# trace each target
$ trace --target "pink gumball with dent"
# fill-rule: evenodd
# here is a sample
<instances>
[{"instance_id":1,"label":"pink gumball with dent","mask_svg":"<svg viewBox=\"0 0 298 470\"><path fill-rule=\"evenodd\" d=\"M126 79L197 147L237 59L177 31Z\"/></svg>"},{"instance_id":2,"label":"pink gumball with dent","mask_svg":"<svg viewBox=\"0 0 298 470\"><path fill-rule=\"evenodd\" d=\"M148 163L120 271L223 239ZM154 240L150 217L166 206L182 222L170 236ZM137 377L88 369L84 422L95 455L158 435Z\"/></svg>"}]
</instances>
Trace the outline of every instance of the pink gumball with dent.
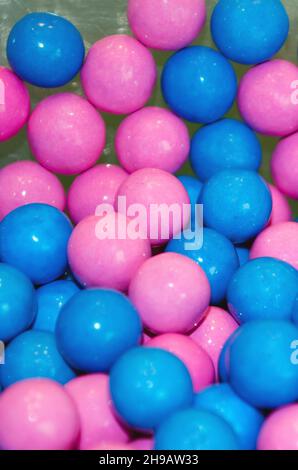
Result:
<instances>
[{"instance_id":1,"label":"pink gumball with dent","mask_svg":"<svg viewBox=\"0 0 298 470\"><path fill-rule=\"evenodd\" d=\"M280 141L272 155L271 164L271 170L274 182L279 189L287 196L294 199L298 200L298 131L296 133ZM298 102L296 108L298 115Z\"/></svg>"},{"instance_id":2,"label":"pink gumball with dent","mask_svg":"<svg viewBox=\"0 0 298 470\"><path fill-rule=\"evenodd\" d=\"M0 66L0 142L6 141L16 135L20 129L24 126L28 119L30 111L30 98L28 90L24 84L12 71L7 68Z\"/></svg>"},{"instance_id":3,"label":"pink gumball with dent","mask_svg":"<svg viewBox=\"0 0 298 470\"><path fill-rule=\"evenodd\" d=\"M131 444L135 450L146 451L154 450L154 442L152 438L141 438L131 442Z\"/></svg>"},{"instance_id":4,"label":"pink gumball with dent","mask_svg":"<svg viewBox=\"0 0 298 470\"><path fill-rule=\"evenodd\" d=\"M120 125L116 133L115 144L116 153L122 166L130 173L143 168L158 168L174 174L184 164L188 156L190 147L190 140L188 130L183 121L166 109L155 107L146 107L125 118Z\"/></svg>"},{"instance_id":5,"label":"pink gumball with dent","mask_svg":"<svg viewBox=\"0 0 298 470\"><path fill-rule=\"evenodd\" d=\"M61 93L47 97L41 101L36 107L32 113L28 125L28 140L32 153L41 165L53 172L67 175L80 173L88 169L93 166L102 154L105 144L106 135L105 124L102 118L92 105L88 101L77 95L72 93Z\"/></svg>"},{"instance_id":6,"label":"pink gumball with dent","mask_svg":"<svg viewBox=\"0 0 298 470\"><path fill-rule=\"evenodd\" d=\"M129 296L137 309L146 328L156 333L184 333L188 331L202 318L210 300L210 286L207 278L203 270L193 261L189 258L179 254L173 253L162 253L144 262L134 275L129 287Z\"/></svg>"},{"instance_id":7,"label":"pink gumball with dent","mask_svg":"<svg viewBox=\"0 0 298 470\"><path fill-rule=\"evenodd\" d=\"M180 49L188 45L195 40L203 27L206 19L206 9L205 0L169 0L165 1L157 0L128 0L128 20L131 28L135 36L144 44L148 47L163 50L175 50Z\"/></svg>"},{"instance_id":8,"label":"pink gumball with dent","mask_svg":"<svg viewBox=\"0 0 298 470\"><path fill-rule=\"evenodd\" d=\"M0 394L0 414L1 418L0 435L0 448L4 450L70 450L76 448L80 430L80 425L78 413L75 405L72 399L60 384L48 379L40 379L34 378L15 383Z\"/></svg>"},{"instance_id":9,"label":"pink gumball with dent","mask_svg":"<svg viewBox=\"0 0 298 470\"><path fill-rule=\"evenodd\" d=\"M271 193L272 199L272 210L269 225L274 225L278 223L285 222L292 220L292 214L290 206L286 198L274 185L268 184Z\"/></svg>"},{"instance_id":10,"label":"pink gumball with dent","mask_svg":"<svg viewBox=\"0 0 298 470\"><path fill-rule=\"evenodd\" d=\"M115 114L129 114L143 107L151 96L156 81L157 71L155 63L151 52L147 49L138 41L127 35L118 34L106 37L96 42L89 51L84 65L81 72L81 76L82 84L85 94L90 102L99 110Z\"/></svg>"},{"instance_id":11,"label":"pink gumball with dent","mask_svg":"<svg viewBox=\"0 0 298 470\"><path fill-rule=\"evenodd\" d=\"M298 67L293 63L284 60L276 59L264 63L251 68L243 77L240 82L238 94L238 104L240 112L245 121L255 130L265 135L282 136L286 136L298 130L297 92L293 87L298 81Z\"/></svg>"},{"instance_id":12,"label":"pink gumball with dent","mask_svg":"<svg viewBox=\"0 0 298 470\"><path fill-rule=\"evenodd\" d=\"M179 334L168 333L155 337L146 343L146 347L163 349L175 355L184 363L188 370L192 379L194 390L197 393L210 385L214 382L215 374L213 363L208 354L192 339L190 337Z\"/></svg>"},{"instance_id":13,"label":"pink gumball with dent","mask_svg":"<svg viewBox=\"0 0 298 470\"><path fill-rule=\"evenodd\" d=\"M0 221L10 212L18 207L32 203L42 203L51 205L63 211L65 207L66 199L64 189L59 179L36 162L30 161L20 161L9 164L0 170Z\"/></svg>"},{"instance_id":14,"label":"pink gumball with dent","mask_svg":"<svg viewBox=\"0 0 298 470\"><path fill-rule=\"evenodd\" d=\"M128 175L121 167L110 164L99 164L76 177L69 190L68 195L67 204L71 219L76 223L80 222L85 217L96 214L96 208L101 204L109 204L114 206L117 193L121 185Z\"/></svg>"},{"instance_id":15,"label":"pink gumball with dent","mask_svg":"<svg viewBox=\"0 0 298 470\"><path fill-rule=\"evenodd\" d=\"M298 450L298 404L293 404L279 408L273 412L265 421L261 429L258 439L257 448L264 451L273 450L273 451L292 450Z\"/></svg>"},{"instance_id":16,"label":"pink gumball with dent","mask_svg":"<svg viewBox=\"0 0 298 470\"><path fill-rule=\"evenodd\" d=\"M68 257L71 270L80 283L86 287L100 287L113 288L122 291L127 291L131 279L141 264L151 256L151 246L146 236L134 239L130 236L129 229L129 219L125 216L114 212L100 217L94 216L90 216L82 220L74 229L70 238L68 248Z\"/></svg>"},{"instance_id":17,"label":"pink gumball with dent","mask_svg":"<svg viewBox=\"0 0 298 470\"><path fill-rule=\"evenodd\" d=\"M79 414L81 431L78 449L84 450L100 443L100 442L113 441L124 443L128 442L129 438L127 431L122 427L116 418L113 411L109 390L109 379L107 375L103 374L92 374L78 377L67 383L65 387L67 392L72 398L77 408Z\"/></svg>"}]
</instances>

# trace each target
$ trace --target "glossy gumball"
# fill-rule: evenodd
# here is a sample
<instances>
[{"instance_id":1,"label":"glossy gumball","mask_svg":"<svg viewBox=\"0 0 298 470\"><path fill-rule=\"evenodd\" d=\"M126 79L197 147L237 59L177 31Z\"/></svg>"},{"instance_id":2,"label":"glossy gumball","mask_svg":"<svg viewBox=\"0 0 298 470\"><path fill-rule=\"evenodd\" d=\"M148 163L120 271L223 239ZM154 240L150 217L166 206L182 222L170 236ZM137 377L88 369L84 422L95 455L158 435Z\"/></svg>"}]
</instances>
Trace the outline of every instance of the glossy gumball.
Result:
<instances>
[{"instance_id":1,"label":"glossy gumball","mask_svg":"<svg viewBox=\"0 0 298 470\"><path fill-rule=\"evenodd\" d=\"M296 133L280 141L273 153L271 161L271 170L273 178L278 189L288 197L298 200L298 131Z\"/></svg>"},{"instance_id":2,"label":"glossy gumball","mask_svg":"<svg viewBox=\"0 0 298 470\"><path fill-rule=\"evenodd\" d=\"M247 263L249 260L249 249L241 246L235 246L236 251L239 259L239 263L240 267Z\"/></svg>"},{"instance_id":3,"label":"glossy gumball","mask_svg":"<svg viewBox=\"0 0 298 470\"><path fill-rule=\"evenodd\" d=\"M258 439L258 450L265 451L269 450L274 451L290 450L297 451L298 449L298 432L297 428L298 412L298 406L297 403L282 407L276 410L270 415L267 418L261 429Z\"/></svg>"},{"instance_id":4,"label":"glossy gumball","mask_svg":"<svg viewBox=\"0 0 298 470\"><path fill-rule=\"evenodd\" d=\"M13 27L9 35L7 43L7 55L10 65L18 76L24 80L38 87L49 88L62 86L72 80L82 67L85 53L84 43L81 35L77 28L70 22L66 19L53 13L41 12L34 12L26 15L17 22Z\"/></svg>"},{"instance_id":5,"label":"glossy gumball","mask_svg":"<svg viewBox=\"0 0 298 470\"><path fill-rule=\"evenodd\" d=\"M274 225L278 223L287 222L292 220L292 213L290 205L286 197L280 192L278 188L270 184L268 184L270 191L272 199L272 210L269 225Z\"/></svg>"},{"instance_id":6,"label":"glossy gumball","mask_svg":"<svg viewBox=\"0 0 298 470\"><path fill-rule=\"evenodd\" d=\"M196 206L202 187L202 183L196 178L192 176L188 175L179 175L177 177L181 183L182 183L188 194L191 206L191 219L192 227L195 226L194 224L196 220L196 214L198 215L197 211Z\"/></svg>"}]
</instances>

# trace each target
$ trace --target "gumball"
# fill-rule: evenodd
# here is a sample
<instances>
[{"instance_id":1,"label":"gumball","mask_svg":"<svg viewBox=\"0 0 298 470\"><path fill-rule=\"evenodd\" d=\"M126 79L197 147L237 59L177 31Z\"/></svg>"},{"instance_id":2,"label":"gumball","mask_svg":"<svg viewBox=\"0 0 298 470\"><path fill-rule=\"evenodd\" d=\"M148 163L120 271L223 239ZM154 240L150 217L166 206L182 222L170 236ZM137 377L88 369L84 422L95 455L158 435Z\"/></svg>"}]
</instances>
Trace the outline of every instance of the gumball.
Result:
<instances>
[{"instance_id":1,"label":"gumball","mask_svg":"<svg viewBox=\"0 0 298 470\"><path fill-rule=\"evenodd\" d=\"M294 134L281 140L273 153L271 161L271 169L273 178L278 189L287 196L294 199L298 200L298 131Z\"/></svg>"},{"instance_id":2,"label":"gumball","mask_svg":"<svg viewBox=\"0 0 298 470\"><path fill-rule=\"evenodd\" d=\"M72 93L60 93L48 97L41 101L36 107L31 115L28 125L28 140L32 153L41 165L53 172L67 175L80 173L93 166L100 157L105 145L105 139L106 135L105 124L102 118L89 102L79 96Z\"/></svg>"},{"instance_id":3,"label":"gumball","mask_svg":"<svg viewBox=\"0 0 298 470\"><path fill-rule=\"evenodd\" d=\"M115 139L115 149L119 160L124 169L130 173L143 168L158 168L169 172L174 173L184 164L188 156L190 146L190 142L188 130L183 121L166 109L155 107L145 107L129 116L124 119L118 128Z\"/></svg>"},{"instance_id":4,"label":"gumball","mask_svg":"<svg viewBox=\"0 0 298 470\"><path fill-rule=\"evenodd\" d=\"M6 141L18 133L18 131L26 124L30 111L30 98L28 90L20 79L9 69L2 66L0 68L0 142Z\"/></svg>"},{"instance_id":5,"label":"gumball","mask_svg":"<svg viewBox=\"0 0 298 470\"><path fill-rule=\"evenodd\" d=\"M155 450L238 450L239 446L235 433L227 422L219 416L210 412L193 408L189 408L177 412L173 414L165 420L162 423L158 428L155 437Z\"/></svg>"},{"instance_id":6,"label":"gumball","mask_svg":"<svg viewBox=\"0 0 298 470\"><path fill-rule=\"evenodd\" d=\"M291 221L292 217L291 208L286 198L274 185L268 184L270 191L272 199L272 210L269 225L274 225L278 223L286 222Z\"/></svg>"},{"instance_id":7,"label":"gumball","mask_svg":"<svg viewBox=\"0 0 298 470\"><path fill-rule=\"evenodd\" d=\"M67 204L71 219L76 223L78 223L84 218L91 215L95 215L97 207L101 204L109 204L114 206L118 190L128 175L121 167L110 164L100 164L88 170L82 174L76 177L69 190L68 195Z\"/></svg>"},{"instance_id":8,"label":"gumball","mask_svg":"<svg viewBox=\"0 0 298 470\"><path fill-rule=\"evenodd\" d=\"M298 130L298 120L297 105L293 96L293 84L297 82L298 78L298 67L293 63L280 59L276 59L256 66L247 71L245 75L241 79L238 92L238 104L240 112L245 121L256 131L266 135L279 136L286 136Z\"/></svg>"},{"instance_id":9,"label":"gumball","mask_svg":"<svg viewBox=\"0 0 298 470\"><path fill-rule=\"evenodd\" d=\"M254 64L263 62L269 59L276 54L283 45L287 38L289 30L289 19L285 8L280 0L260 0L256 2L249 0L220 0L216 5L213 12L211 20L211 28L213 40L220 51L230 60L244 64Z\"/></svg>"},{"instance_id":10,"label":"gumball","mask_svg":"<svg viewBox=\"0 0 298 470\"><path fill-rule=\"evenodd\" d=\"M160 0L128 0L128 18L129 24L135 36L146 46L150 48L164 50L174 50L181 49L194 41L202 29L206 19L206 9L205 0L175 0L170 0L166 2L160 2Z\"/></svg>"},{"instance_id":11,"label":"gumball","mask_svg":"<svg viewBox=\"0 0 298 470\"><path fill-rule=\"evenodd\" d=\"M133 446L133 445L129 443L115 442L117 441L107 442L106 441L85 450L98 451L120 451L118 450L127 451L131 451L136 450ZM100 457L100 458L104 458L105 460L105 457Z\"/></svg>"},{"instance_id":12,"label":"gumball","mask_svg":"<svg viewBox=\"0 0 298 470\"><path fill-rule=\"evenodd\" d=\"M173 111L183 118L193 122L204 123L208 123L213 122L221 118L231 107L235 98L237 89L237 79L234 70L229 62L218 52L208 47L202 46L192 46L181 50L172 55L166 63L163 70L161 83L163 96L166 102Z\"/></svg>"},{"instance_id":13,"label":"gumball","mask_svg":"<svg viewBox=\"0 0 298 470\"><path fill-rule=\"evenodd\" d=\"M223 119L217 122L202 127L193 135L191 146L190 160L193 170L201 181L205 181L211 178L214 174L227 169L242 169L246 170L257 171L261 165L262 153L261 145L255 134L246 124L234 119Z\"/></svg>"},{"instance_id":14,"label":"gumball","mask_svg":"<svg viewBox=\"0 0 298 470\"><path fill-rule=\"evenodd\" d=\"M188 331L197 323L201 320L209 304L210 296L210 288L208 280L203 270L192 260L185 256L175 253L162 253L144 262L133 277L129 287L129 296L139 313L146 328L156 333L184 333Z\"/></svg>"},{"instance_id":15,"label":"gumball","mask_svg":"<svg viewBox=\"0 0 298 470\"><path fill-rule=\"evenodd\" d=\"M81 291L74 295L63 307L57 320L56 327L56 337L58 348L65 360L74 368L86 372L104 372L109 370L117 358L130 348L138 345L141 339L142 327L138 313L125 295L117 291L106 289L91 289Z\"/></svg>"},{"instance_id":16,"label":"gumball","mask_svg":"<svg viewBox=\"0 0 298 470\"><path fill-rule=\"evenodd\" d=\"M134 239L135 234L130 231L130 221L125 215L117 213L111 213L102 217L92 216L83 219L75 228L70 239L68 247L68 260L73 273L82 285L86 287L103 287L112 288L126 292L130 281L136 271L147 258L151 257L151 248L145 234Z\"/></svg>"},{"instance_id":17,"label":"gumball","mask_svg":"<svg viewBox=\"0 0 298 470\"><path fill-rule=\"evenodd\" d=\"M52 380L36 378L22 381L15 384L4 391L0 396L0 413L1 417L0 438L0 448L6 450L70 450L75 448L80 429L78 414L74 403L62 386Z\"/></svg>"},{"instance_id":18,"label":"gumball","mask_svg":"<svg viewBox=\"0 0 298 470\"><path fill-rule=\"evenodd\" d=\"M37 310L37 299L35 290L29 278L21 272L13 267L6 264L0 263L0 340L5 342L9 341L23 331L29 328L33 321Z\"/></svg>"},{"instance_id":19,"label":"gumball","mask_svg":"<svg viewBox=\"0 0 298 470\"><path fill-rule=\"evenodd\" d=\"M64 384L75 377L75 373L66 363L60 354L57 349L55 337L52 333L43 331L30 330L21 334L13 339L6 348L5 355L5 364L0 366L0 382L3 388L7 388L16 382L29 378L42 377L54 380L59 383Z\"/></svg>"},{"instance_id":20,"label":"gumball","mask_svg":"<svg viewBox=\"0 0 298 470\"><path fill-rule=\"evenodd\" d=\"M266 420L261 429L258 439L258 450L266 451L269 450L277 451L288 450L298 450L298 431L297 427L298 415L298 404L292 404L280 408L273 412Z\"/></svg>"},{"instance_id":21,"label":"gumball","mask_svg":"<svg viewBox=\"0 0 298 470\"><path fill-rule=\"evenodd\" d=\"M179 180L183 185L186 190L189 197L190 202L191 206L191 219L192 227L196 223L196 218L198 218L198 211L196 207L197 202L202 188L202 183L196 178L192 176L186 175L181 175L176 177L179 179ZM199 222L197 219L197 223Z\"/></svg>"},{"instance_id":22,"label":"gumball","mask_svg":"<svg viewBox=\"0 0 298 470\"><path fill-rule=\"evenodd\" d=\"M249 249L245 247L241 246L237 246L235 247L239 260L239 265L242 266L248 262L249 260ZM272 215L271 213L271 217L272 219ZM272 196L272 191L271 194Z\"/></svg>"},{"instance_id":23,"label":"gumball","mask_svg":"<svg viewBox=\"0 0 298 470\"><path fill-rule=\"evenodd\" d=\"M230 425L236 436L240 447L243 450L254 450L256 447L256 443L259 432L264 419L263 415L257 410L236 395L232 388L227 384L219 384L209 387L195 396L195 407L199 410L204 410L214 414L222 418Z\"/></svg>"},{"instance_id":24,"label":"gumball","mask_svg":"<svg viewBox=\"0 0 298 470\"><path fill-rule=\"evenodd\" d=\"M106 37L96 42L89 51L81 73L82 86L89 101L99 110L115 114L129 114L143 107L151 96L156 81L157 71L155 63L151 52L147 49L139 42L130 36L121 34Z\"/></svg>"},{"instance_id":25,"label":"gumball","mask_svg":"<svg viewBox=\"0 0 298 470\"><path fill-rule=\"evenodd\" d=\"M72 231L72 227L68 218L59 210L51 206L44 204L29 204L18 208L9 213L2 221L0 227L0 256L3 262L10 264L21 270L36 284L44 284L55 280L65 272L67 264L67 243Z\"/></svg>"},{"instance_id":26,"label":"gumball","mask_svg":"<svg viewBox=\"0 0 298 470\"><path fill-rule=\"evenodd\" d=\"M80 437L78 449L85 450L102 442L111 442L115 441L121 443L126 443L129 439L128 433L120 424L115 417L112 406L109 390L109 379L107 375L101 374L93 374L75 378L66 384L65 389L73 400L77 408L80 419Z\"/></svg>"},{"instance_id":27,"label":"gumball","mask_svg":"<svg viewBox=\"0 0 298 470\"><path fill-rule=\"evenodd\" d=\"M264 180L256 173L251 171L234 169L232 170L226 170L216 174L204 184L200 197L200 201L204 207L204 222L206 226L212 228L226 236L234 243L242 243L256 236L267 224L271 215L272 205L272 198L268 187Z\"/></svg>"},{"instance_id":28,"label":"gumball","mask_svg":"<svg viewBox=\"0 0 298 470\"><path fill-rule=\"evenodd\" d=\"M140 451L153 450L154 448L154 443L153 439L149 438L141 438L136 440L135 440L131 443L135 450L142 450Z\"/></svg>"},{"instance_id":29,"label":"gumball","mask_svg":"<svg viewBox=\"0 0 298 470\"><path fill-rule=\"evenodd\" d=\"M110 377L110 388L112 400L116 410L120 417L131 427L142 430L151 430L155 428L170 414L180 409L191 405L193 398L192 381L185 365L175 355L160 349L139 347L131 349L120 357L111 370Z\"/></svg>"},{"instance_id":30,"label":"gumball","mask_svg":"<svg viewBox=\"0 0 298 470\"><path fill-rule=\"evenodd\" d=\"M53 13L41 12L34 12L26 15L17 22L13 27L9 35L7 43L7 55L10 65L18 76L24 80L36 86L45 88L60 87L72 80L82 67L85 53L84 43L81 35L77 28L70 22L66 19Z\"/></svg>"},{"instance_id":31,"label":"gumball","mask_svg":"<svg viewBox=\"0 0 298 470\"><path fill-rule=\"evenodd\" d=\"M77 284L69 280L59 280L40 287L37 291L37 301L38 305L37 314L33 325L33 329L47 331L54 333L57 319L63 306L73 295L79 291Z\"/></svg>"},{"instance_id":32,"label":"gumball","mask_svg":"<svg viewBox=\"0 0 298 470\"><path fill-rule=\"evenodd\" d=\"M226 341L223 346L218 359L218 378L219 376L221 382L225 383L229 382L229 355L230 349L229 351L230 346L234 340L234 339L238 333L238 329L236 329L226 340Z\"/></svg>"}]
</instances>

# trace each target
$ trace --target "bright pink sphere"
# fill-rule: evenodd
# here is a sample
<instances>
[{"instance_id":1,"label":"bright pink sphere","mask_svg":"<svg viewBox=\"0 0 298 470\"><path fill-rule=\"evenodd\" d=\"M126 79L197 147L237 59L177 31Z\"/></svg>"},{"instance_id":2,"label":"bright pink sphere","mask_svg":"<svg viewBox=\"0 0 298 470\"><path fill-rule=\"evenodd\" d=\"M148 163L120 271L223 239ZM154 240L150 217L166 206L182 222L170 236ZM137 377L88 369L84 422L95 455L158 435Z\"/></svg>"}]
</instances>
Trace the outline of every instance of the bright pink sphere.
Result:
<instances>
[{"instance_id":1,"label":"bright pink sphere","mask_svg":"<svg viewBox=\"0 0 298 470\"><path fill-rule=\"evenodd\" d=\"M29 120L28 127L28 134L29 144L33 154L39 162L46 168L56 173L65 174L77 174L82 172L93 166L101 155L105 145L106 133L104 120L88 101L72 93L60 93L46 98L39 103L34 110Z\"/></svg>"},{"instance_id":2,"label":"bright pink sphere","mask_svg":"<svg viewBox=\"0 0 298 470\"><path fill-rule=\"evenodd\" d=\"M127 291L130 280L142 263L151 256L151 248L148 239L144 238L133 239L130 235L129 228L129 220L124 215L116 213L111 213L102 217L90 216L82 220L74 229L70 238L68 249L69 264L74 275L85 287L101 287L112 288L123 291Z\"/></svg>"},{"instance_id":3,"label":"bright pink sphere","mask_svg":"<svg viewBox=\"0 0 298 470\"><path fill-rule=\"evenodd\" d=\"M298 108L295 95L294 85L298 80L298 67L293 63L283 60L276 59L264 63L251 68L242 78L239 86L238 99L239 110L245 120L252 128L261 133L266 135L281 136L286 136L298 130Z\"/></svg>"},{"instance_id":4,"label":"bright pink sphere","mask_svg":"<svg viewBox=\"0 0 298 470\"><path fill-rule=\"evenodd\" d=\"M99 443L99 444L85 450L98 451L116 451L120 450L125 451L131 451L136 450L133 445L133 443L126 443L114 441L112 442L106 441L108 442L103 442Z\"/></svg>"},{"instance_id":5,"label":"bright pink sphere","mask_svg":"<svg viewBox=\"0 0 298 470\"><path fill-rule=\"evenodd\" d=\"M84 450L98 444L103 441L114 441L126 443L129 439L128 433L120 424L116 418L113 411L109 390L109 379L107 375L103 374L93 374L79 377L72 380L66 384L65 388L74 401L76 405L80 418L81 429L79 445L79 449Z\"/></svg>"},{"instance_id":6,"label":"bright pink sphere","mask_svg":"<svg viewBox=\"0 0 298 470\"><path fill-rule=\"evenodd\" d=\"M11 71L4 67L0 66L0 142L7 140L17 134L20 129L24 126L28 119L30 111L30 98L28 90L22 81Z\"/></svg>"},{"instance_id":7,"label":"bright pink sphere","mask_svg":"<svg viewBox=\"0 0 298 470\"><path fill-rule=\"evenodd\" d=\"M135 450L147 451L148 450L154 450L154 442L152 438L141 438L131 442L131 444Z\"/></svg>"},{"instance_id":8,"label":"bright pink sphere","mask_svg":"<svg viewBox=\"0 0 298 470\"><path fill-rule=\"evenodd\" d=\"M257 443L258 450L265 450L263 451L271 450L275 451L290 450L298 450L298 404L292 404L278 409L271 414L265 421L261 429L258 439L258 445Z\"/></svg>"},{"instance_id":9,"label":"bright pink sphere","mask_svg":"<svg viewBox=\"0 0 298 470\"><path fill-rule=\"evenodd\" d=\"M157 71L155 63L151 52L147 49L139 42L130 36L120 34L106 37L96 42L89 51L81 73L81 78L84 91L89 101L99 110L115 114L129 114L143 107L151 96L156 81Z\"/></svg>"},{"instance_id":10,"label":"bright pink sphere","mask_svg":"<svg viewBox=\"0 0 298 470\"><path fill-rule=\"evenodd\" d=\"M129 294L130 298L136 307L146 327L153 332L160 333L183 333L189 331L202 317L209 304L210 298L210 286L207 278L204 272L196 263L186 256L174 253L162 253L146 261L142 265L138 270L133 277L129 287Z\"/></svg>"},{"instance_id":11,"label":"bright pink sphere","mask_svg":"<svg viewBox=\"0 0 298 470\"><path fill-rule=\"evenodd\" d=\"M57 177L37 163L32 161L19 161L10 164L4 167L0 171L0 220L13 210L26 204L35 203L42 203L51 205L63 211L65 207L66 199L64 189L62 184Z\"/></svg>"},{"instance_id":12,"label":"bright pink sphere","mask_svg":"<svg viewBox=\"0 0 298 470\"><path fill-rule=\"evenodd\" d=\"M0 434L0 448L4 450L68 450L76 448L78 437L79 437L80 425L78 413L74 403L68 394L61 385L53 381L46 379L28 379L14 384L0 394L0 415L1 419Z\"/></svg>"},{"instance_id":13,"label":"bright pink sphere","mask_svg":"<svg viewBox=\"0 0 298 470\"><path fill-rule=\"evenodd\" d=\"M278 223L285 222L292 220L292 215L291 208L286 198L274 185L268 184L271 193L272 199L272 210L269 225L274 225Z\"/></svg>"},{"instance_id":14,"label":"bright pink sphere","mask_svg":"<svg viewBox=\"0 0 298 470\"><path fill-rule=\"evenodd\" d=\"M174 173L184 164L188 156L190 147L190 140L187 127L182 120L166 109L155 107L147 107L138 111L124 119L118 129L115 140L115 147L118 158L122 166L130 173L143 168L158 168L169 172Z\"/></svg>"},{"instance_id":15,"label":"bright pink sphere","mask_svg":"<svg viewBox=\"0 0 298 470\"><path fill-rule=\"evenodd\" d=\"M128 0L128 18L130 26L134 34L142 43L151 48L166 50L173 50L180 49L190 44L197 37L204 25L206 17L206 9L205 0L169 0L165 1L157 0Z\"/></svg>"},{"instance_id":16,"label":"bright pink sphere","mask_svg":"<svg viewBox=\"0 0 298 470\"><path fill-rule=\"evenodd\" d=\"M298 199L298 131L296 133L280 141L272 155L271 164L271 168L273 179L277 187L287 196L294 199ZM296 107L298 115L298 102Z\"/></svg>"},{"instance_id":17,"label":"bright pink sphere","mask_svg":"<svg viewBox=\"0 0 298 470\"><path fill-rule=\"evenodd\" d=\"M109 204L114 206L116 196L119 188L128 175L121 167L110 164L100 164L88 170L82 174L76 177L69 190L67 203L69 212L72 220L77 223L89 215L95 215L97 207L101 204Z\"/></svg>"},{"instance_id":18,"label":"bright pink sphere","mask_svg":"<svg viewBox=\"0 0 298 470\"><path fill-rule=\"evenodd\" d=\"M298 269L298 223L294 222L284 222L269 227L262 231L256 238L250 251L250 258L252 259L262 257L271 257L279 259L288 263L297 269Z\"/></svg>"}]
</instances>

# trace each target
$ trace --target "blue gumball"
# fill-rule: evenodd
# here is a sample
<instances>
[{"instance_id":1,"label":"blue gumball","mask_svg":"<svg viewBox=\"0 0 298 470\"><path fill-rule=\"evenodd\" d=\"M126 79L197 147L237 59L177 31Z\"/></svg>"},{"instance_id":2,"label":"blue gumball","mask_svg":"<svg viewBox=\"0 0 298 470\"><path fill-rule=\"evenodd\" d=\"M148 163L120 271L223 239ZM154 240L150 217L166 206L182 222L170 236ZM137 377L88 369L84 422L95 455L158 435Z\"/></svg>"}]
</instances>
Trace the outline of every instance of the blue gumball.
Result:
<instances>
[{"instance_id":1,"label":"blue gumball","mask_svg":"<svg viewBox=\"0 0 298 470\"><path fill-rule=\"evenodd\" d=\"M249 254L250 252L248 248L240 246L236 246L235 248L239 259L240 266L242 266L248 262L249 260Z\"/></svg>"},{"instance_id":2,"label":"blue gumball","mask_svg":"<svg viewBox=\"0 0 298 470\"><path fill-rule=\"evenodd\" d=\"M155 428L170 414L182 408L190 406L193 400L193 387L189 373L185 366L175 355L160 349L138 347L130 350L120 357L111 370L110 377L110 390L113 403L118 414L128 425L141 430L151 430Z\"/></svg>"},{"instance_id":3,"label":"blue gumball","mask_svg":"<svg viewBox=\"0 0 298 470\"><path fill-rule=\"evenodd\" d=\"M285 8L280 0L260 0L256 1L248 0L219 0L214 9L211 20L211 29L213 40L220 51L229 59L244 64L257 64L268 60L276 54L283 45L287 38L289 30L289 19Z\"/></svg>"},{"instance_id":4,"label":"blue gumball","mask_svg":"<svg viewBox=\"0 0 298 470\"><path fill-rule=\"evenodd\" d=\"M195 227L195 222L198 221L199 216L200 215L196 213L196 205L203 185L202 184L198 179L192 176L186 175L179 175L181 176L177 176L177 177L183 185L185 188L188 194L190 200L191 206L191 222L193 227Z\"/></svg>"},{"instance_id":5,"label":"blue gumball","mask_svg":"<svg viewBox=\"0 0 298 470\"><path fill-rule=\"evenodd\" d=\"M67 265L67 246L72 230L72 226L69 220L64 213L54 207L44 204L34 204L36 203L23 206L16 209L9 213L3 220L0 226L0 257L3 262L10 264L14 266L23 272L36 284L44 284L55 280L65 272Z\"/></svg>"},{"instance_id":6,"label":"blue gumball","mask_svg":"<svg viewBox=\"0 0 298 470\"><path fill-rule=\"evenodd\" d=\"M84 59L85 51L83 40L81 35L77 28L70 22L66 19L53 13L39 12L34 12L26 15L17 22L12 29L9 35L7 45L7 55L9 63L16 74L22 79L36 86L45 88L60 87L72 80L82 67Z\"/></svg>"},{"instance_id":7,"label":"blue gumball","mask_svg":"<svg viewBox=\"0 0 298 470\"><path fill-rule=\"evenodd\" d=\"M208 123L213 122L221 118L231 107L234 101L237 90L237 77L231 64L217 51L208 47L202 46L192 46L183 49L175 53L169 58L164 67L161 81L162 91L165 101L174 112L183 118L193 122L204 123Z\"/></svg>"}]
</instances>

